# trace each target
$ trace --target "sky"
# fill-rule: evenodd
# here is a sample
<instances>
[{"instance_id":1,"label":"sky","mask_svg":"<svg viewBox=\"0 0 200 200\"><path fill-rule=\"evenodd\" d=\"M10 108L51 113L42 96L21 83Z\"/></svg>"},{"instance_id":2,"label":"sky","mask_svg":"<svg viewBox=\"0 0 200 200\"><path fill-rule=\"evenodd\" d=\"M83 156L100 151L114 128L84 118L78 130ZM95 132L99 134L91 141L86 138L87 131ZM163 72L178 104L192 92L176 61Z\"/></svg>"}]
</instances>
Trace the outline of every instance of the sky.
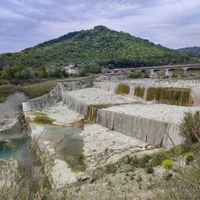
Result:
<instances>
[{"instance_id":1,"label":"sky","mask_svg":"<svg viewBox=\"0 0 200 200\"><path fill-rule=\"evenodd\" d=\"M111 29L119 31L127 32L134 36L146 39L157 44L174 49L185 47L200 46L200 0L0 0L0 53L11 52L15 52L61 36L70 32L90 29L98 25L103 25Z\"/></svg>"}]
</instances>

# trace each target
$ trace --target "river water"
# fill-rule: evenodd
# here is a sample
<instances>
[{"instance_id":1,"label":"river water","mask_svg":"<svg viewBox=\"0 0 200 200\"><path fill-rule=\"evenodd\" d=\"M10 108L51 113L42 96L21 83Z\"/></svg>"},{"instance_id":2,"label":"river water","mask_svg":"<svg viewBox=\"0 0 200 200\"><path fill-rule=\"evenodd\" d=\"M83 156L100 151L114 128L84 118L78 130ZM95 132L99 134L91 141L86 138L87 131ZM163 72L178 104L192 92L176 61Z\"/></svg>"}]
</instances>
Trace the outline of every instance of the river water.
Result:
<instances>
[{"instance_id":1,"label":"river water","mask_svg":"<svg viewBox=\"0 0 200 200\"><path fill-rule=\"evenodd\" d=\"M57 125L42 125L45 129L44 134L41 136L44 141L48 141L55 148L55 152L56 152L59 158L67 162L69 166L70 167L75 171L80 171L84 170L83 155L83 147L84 143L82 137L78 134L80 134L82 130L83 129L77 126L73 126L65 127Z\"/></svg>"},{"instance_id":2,"label":"river water","mask_svg":"<svg viewBox=\"0 0 200 200\"><path fill-rule=\"evenodd\" d=\"M44 141L48 141L55 150L56 153L58 157L59 158L67 162L70 168L75 171L83 171L85 167L84 165L83 148L84 143L83 140L79 134L80 134L82 130L83 129L77 126L73 126L65 127L57 125L52 125L40 124L40 126L44 127L45 130L41 137ZM24 136L18 138L1 141L0 142L0 160L6 160L12 158L16 158L17 160L24 161L29 161L30 159L29 147L31 142L31 137L29 136Z\"/></svg>"},{"instance_id":3,"label":"river water","mask_svg":"<svg viewBox=\"0 0 200 200\"><path fill-rule=\"evenodd\" d=\"M29 160L30 157L29 152L29 148L30 142L31 140L29 136L23 136L18 138L1 141L0 142L0 160L6 160L14 157L15 158L18 160Z\"/></svg>"}]
</instances>

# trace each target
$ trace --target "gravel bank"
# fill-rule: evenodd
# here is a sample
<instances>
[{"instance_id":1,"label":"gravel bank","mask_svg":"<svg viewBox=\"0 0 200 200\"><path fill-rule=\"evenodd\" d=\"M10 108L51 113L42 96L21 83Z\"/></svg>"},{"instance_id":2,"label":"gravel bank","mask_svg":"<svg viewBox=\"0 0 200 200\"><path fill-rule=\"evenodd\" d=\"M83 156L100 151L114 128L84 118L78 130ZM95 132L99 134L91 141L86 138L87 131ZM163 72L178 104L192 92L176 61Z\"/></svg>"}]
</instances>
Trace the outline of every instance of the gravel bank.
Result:
<instances>
[{"instance_id":1,"label":"gravel bank","mask_svg":"<svg viewBox=\"0 0 200 200\"><path fill-rule=\"evenodd\" d=\"M43 112L44 113L50 118L56 120L52 123L54 124L61 125L70 124L80 120L83 119L83 116L80 114L74 111L67 106L69 105L62 103L64 102L60 102L56 104L47 109L43 109L42 113Z\"/></svg>"},{"instance_id":2,"label":"gravel bank","mask_svg":"<svg viewBox=\"0 0 200 200\"><path fill-rule=\"evenodd\" d=\"M155 147L154 146L142 141L137 139L109 129L97 124L92 124L94 125L85 125L84 130L81 134L84 140L84 153L86 160L87 168L90 172L90 173L98 167L115 162L121 158L130 155L136 155L144 153L146 154L154 152L160 150L158 149L154 149Z\"/></svg>"},{"instance_id":3,"label":"gravel bank","mask_svg":"<svg viewBox=\"0 0 200 200\"><path fill-rule=\"evenodd\" d=\"M84 89L75 91L68 92L67 95L68 95L84 103L84 104L91 105L108 104L119 104L128 103L132 103L139 102L135 99L126 97L118 95L113 94L109 92L100 89L94 88L88 88Z\"/></svg>"}]
</instances>

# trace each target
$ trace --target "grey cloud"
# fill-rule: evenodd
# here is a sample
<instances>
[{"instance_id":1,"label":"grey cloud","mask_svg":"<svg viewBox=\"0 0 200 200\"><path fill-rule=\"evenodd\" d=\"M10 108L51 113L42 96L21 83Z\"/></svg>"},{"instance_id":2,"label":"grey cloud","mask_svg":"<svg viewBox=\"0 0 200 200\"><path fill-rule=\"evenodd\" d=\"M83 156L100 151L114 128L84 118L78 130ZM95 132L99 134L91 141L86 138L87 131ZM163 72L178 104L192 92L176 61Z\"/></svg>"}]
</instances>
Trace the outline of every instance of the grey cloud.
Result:
<instances>
[{"instance_id":1,"label":"grey cloud","mask_svg":"<svg viewBox=\"0 0 200 200\"><path fill-rule=\"evenodd\" d=\"M102 1L96 0L28 0L2 0L0 7L0 21L1 25L0 34L0 52L22 50L22 49L36 44L62 35L72 31L91 28L99 24L105 25L112 29L127 32L135 36L145 38L153 42L161 44L168 47L173 48L188 46L200 46L200 16L199 12L200 8L200 0L181 0L177 1L171 0L109 0Z\"/></svg>"}]
</instances>

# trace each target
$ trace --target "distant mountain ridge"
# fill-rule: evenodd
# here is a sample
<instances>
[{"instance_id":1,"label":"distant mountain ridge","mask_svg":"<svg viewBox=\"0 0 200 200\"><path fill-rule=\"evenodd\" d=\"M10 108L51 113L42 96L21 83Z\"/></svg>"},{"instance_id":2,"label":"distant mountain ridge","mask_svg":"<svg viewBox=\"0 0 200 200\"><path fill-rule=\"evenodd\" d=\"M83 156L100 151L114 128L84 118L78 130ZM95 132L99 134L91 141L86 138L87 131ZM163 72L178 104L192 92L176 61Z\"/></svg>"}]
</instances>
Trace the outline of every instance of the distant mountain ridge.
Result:
<instances>
[{"instance_id":1,"label":"distant mountain ridge","mask_svg":"<svg viewBox=\"0 0 200 200\"><path fill-rule=\"evenodd\" d=\"M186 53L190 56L194 58L196 58L200 59L200 47L194 46L196 47L189 47L177 49L178 51Z\"/></svg>"},{"instance_id":2,"label":"distant mountain ridge","mask_svg":"<svg viewBox=\"0 0 200 200\"><path fill-rule=\"evenodd\" d=\"M47 41L17 53L0 54L0 66L15 66L30 67L36 70L43 67L50 68L62 66L66 66L68 64L75 64L82 67L89 72L97 73L102 66L107 66L111 68L118 67L135 67L157 65L175 64L188 62L192 59L187 54L166 48L160 45L156 45L148 40L143 39L132 36L128 33L113 31L104 26L97 26L92 29L72 32L55 39Z\"/></svg>"}]
</instances>

